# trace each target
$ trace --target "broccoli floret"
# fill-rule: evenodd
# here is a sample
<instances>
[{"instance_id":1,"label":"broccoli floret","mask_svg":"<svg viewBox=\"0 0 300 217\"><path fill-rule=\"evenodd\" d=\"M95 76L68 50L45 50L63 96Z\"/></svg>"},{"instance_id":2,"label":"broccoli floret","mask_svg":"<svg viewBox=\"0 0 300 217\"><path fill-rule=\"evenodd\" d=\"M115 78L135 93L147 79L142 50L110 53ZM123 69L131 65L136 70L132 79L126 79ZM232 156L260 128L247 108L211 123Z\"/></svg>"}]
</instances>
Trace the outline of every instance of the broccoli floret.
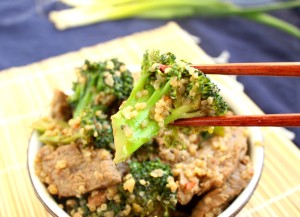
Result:
<instances>
[{"instance_id":1,"label":"broccoli floret","mask_svg":"<svg viewBox=\"0 0 300 217\"><path fill-rule=\"evenodd\" d=\"M163 163L157 159L157 160L138 162L133 161L129 163L130 173L125 176L123 185L120 190L122 195L126 202L124 202L132 207L132 212L133 216L149 216L150 214L160 216L169 216L169 211L174 210L177 203L177 197L176 193L177 187L173 188L171 184L176 185L169 165ZM134 188L129 187L134 182Z\"/></svg>"},{"instance_id":2,"label":"broccoli floret","mask_svg":"<svg viewBox=\"0 0 300 217\"><path fill-rule=\"evenodd\" d=\"M139 79L136 83L128 99L121 105L119 110L116 114L112 116L112 122L116 151L114 162L118 163L125 160L142 145L158 135L160 131L165 129L171 123L179 119L206 116L215 116L224 115L227 110L227 105L220 95L218 87L203 73L195 68L191 67L189 63L182 61L176 61L175 55L171 53L160 54L159 51L145 52L143 59L141 75Z\"/></svg>"},{"instance_id":3,"label":"broccoli floret","mask_svg":"<svg viewBox=\"0 0 300 217\"><path fill-rule=\"evenodd\" d=\"M177 183L175 182L169 165L165 164L158 159L153 160L149 160L141 162L131 161L128 164L129 169L127 174L123 178L123 182L117 186L117 194L106 202L106 209L97 213L97 216L106 216L105 213L112 213L116 216L129 216L134 217L157 216L170 216L170 211L174 210L177 203Z\"/></svg>"},{"instance_id":4,"label":"broccoli floret","mask_svg":"<svg viewBox=\"0 0 300 217\"><path fill-rule=\"evenodd\" d=\"M103 148L114 149L110 115L114 113L114 108L118 108L121 103L128 97L133 87L133 78L130 71L126 69L124 64L116 59L112 59L102 62L92 63L89 61L85 61L85 63L82 67L78 69L77 80L73 85L73 93L68 98L68 102L71 106L73 111L73 118L67 122L58 120L51 118L45 118L39 120L33 124L33 128L35 129L41 134L40 141L47 144L58 145L69 144L73 142L80 143L84 145L92 145L97 148Z\"/></svg>"},{"instance_id":5,"label":"broccoli floret","mask_svg":"<svg viewBox=\"0 0 300 217\"><path fill-rule=\"evenodd\" d=\"M79 143L85 146L93 146L97 148L105 148L109 150L114 150L113 137L111 123L107 116L100 110L95 111L90 108L85 108L77 117L70 120L68 122L60 121L50 118L43 118L35 122L32 127L38 131L41 135L39 138L42 143L58 146L56 145L61 145L73 143Z\"/></svg>"},{"instance_id":6,"label":"broccoli floret","mask_svg":"<svg viewBox=\"0 0 300 217\"><path fill-rule=\"evenodd\" d=\"M82 67L78 69L77 80L73 85L73 89L74 93L69 97L69 102L73 109L73 116L76 117L81 113L81 111L87 107L89 107L95 110L101 110L106 111L109 109L111 112L111 106L114 105L118 107L129 95L132 90L133 86L133 78L129 70L126 69L124 64L116 59L112 59L102 62L95 62L85 61L85 63Z\"/></svg>"},{"instance_id":7,"label":"broccoli floret","mask_svg":"<svg viewBox=\"0 0 300 217\"><path fill-rule=\"evenodd\" d=\"M83 145L93 145L97 148L104 148L110 150L114 149L113 136L112 128L110 120L109 120L107 115L100 110L94 112L92 109L87 108L79 115L80 127L81 138ZM75 122L76 124L76 119Z\"/></svg>"}]
</instances>

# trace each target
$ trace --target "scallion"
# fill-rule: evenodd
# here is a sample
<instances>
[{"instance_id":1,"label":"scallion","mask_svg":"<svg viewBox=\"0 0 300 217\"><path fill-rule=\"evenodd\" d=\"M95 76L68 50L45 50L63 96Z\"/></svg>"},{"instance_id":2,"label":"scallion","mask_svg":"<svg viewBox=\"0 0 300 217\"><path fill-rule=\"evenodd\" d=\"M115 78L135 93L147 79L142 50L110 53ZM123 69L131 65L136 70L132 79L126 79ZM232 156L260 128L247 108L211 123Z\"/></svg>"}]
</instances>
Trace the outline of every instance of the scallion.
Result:
<instances>
[{"instance_id":1,"label":"scallion","mask_svg":"<svg viewBox=\"0 0 300 217\"><path fill-rule=\"evenodd\" d=\"M241 7L229 1L215 0L205 1L207 0L112 0L108 1L100 0L88 0L84 1L78 0L59 0L71 7L70 9L66 9L59 11L53 11L49 13L49 18L55 25L57 29L62 30L70 28L92 24L105 21L122 19L135 17L157 19L169 19L181 17L202 16L238 16L277 28L298 38L300 38L300 29L297 27L285 21L268 14L267 12L300 7L300 0L295 0L273 3L259 6Z\"/></svg>"}]
</instances>

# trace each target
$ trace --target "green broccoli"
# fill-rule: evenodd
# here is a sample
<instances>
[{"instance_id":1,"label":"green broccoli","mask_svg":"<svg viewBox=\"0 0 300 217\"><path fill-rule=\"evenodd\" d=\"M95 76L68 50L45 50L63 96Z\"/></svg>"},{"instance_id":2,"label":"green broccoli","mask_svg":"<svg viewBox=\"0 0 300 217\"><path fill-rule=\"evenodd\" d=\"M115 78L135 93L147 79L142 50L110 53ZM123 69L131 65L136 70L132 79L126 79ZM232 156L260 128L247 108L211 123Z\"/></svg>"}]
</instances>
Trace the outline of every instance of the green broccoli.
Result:
<instances>
[{"instance_id":1,"label":"green broccoli","mask_svg":"<svg viewBox=\"0 0 300 217\"><path fill-rule=\"evenodd\" d=\"M105 114L100 110L94 112L93 110L87 108L79 115L80 119L80 125L81 141L84 145L88 145L92 144L93 145L97 148L105 148L109 150L114 150L113 134L112 130L111 121L109 120L107 115Z\"/></svg>"},{"instance_id":2,"label":"green broccoli","mask_svg":"<svg viewBox=\"0 0 300 217\"><path fill-rule=\"evenodd\" d=\"M167 127L171 123L178 119L205 116L217 116L224 115L227 110L227 105L220 95L218 87L204 74L200 71L190 66L187 62L181 61L176 61L175 55L171 53L160 54L159 51L145 52L143 59L141 75L139 79L136 83L128 99L120 107L119 111L112 116L112 123L116 152L114 161L117 163L125 160L142 145L156 136Z\"/></svg>"},{"instance_id":3,"label":"green broccoli","mask_svg":"<svg viewBox=\"0 0 300 217\"><path fill-rule=\"evenodd\" d=\"M80 143L85 146L92 145L97 148L103 148L114 149L113 138L110 117L124 100L128 97L133 87L133 78L130 71L126 69L125 65L116 59L113 59L102 62L93 63L86 61L82 67L78 69L77 80L73 85L73 93L67 97L66 103L70 104L73 111L73 118L67 121L57 120L53 118L43 118L35 122L32 127L41 134L40 141L47 144L60 145L69 144L73 142Z\"/></svg>"},{"instance_id":4,"label":"green broccoli","mask_svg":"<svg viewBox=\"0 0 300 217\"><path fill-rule=\"evenodd\" d=\"M95 110L111 111L111 106L114 105L117 107L128 97L133 87L133 78L129 70L126 69L124 64L116 59L112 59L102 62L97 62L93 63L89 61L85 61L85 63L82 67L78 69L77 80L73 85L73 89L74 93L69 96L69 102L73 109L73 116L76 117L81 113L81 111L87 107L89 107Z\"/></svg>"},{"instance_id":5,"label":"green broccoli","mask_svg":"<svg viewBox=\"0 0 300 217\"><path fill-rule=\"evenodd\" d=\"M127 216L169 216L169 211L174 210L177 203L177 186L172 175L171 170L169 165L163 163L158 159L155 160L150 160L141 162L131 161L129 164L129 173L124 177L124 181L119 187L119 193L121 196L122 205L128 206L132 207L131 212Z\"/></svg>"},{"instance_id":6,"label":"green broccoli","mask_svg":"<svg viewBox=\"0 0 300 217\"><path fill-rule=\"evenodd\" d=\"M135 181L135 186L132 192L135 196L133 201L130 201L130 192L126 191L127 196L127 201L133 204L137 204L137 206L143 209L139 210L139 216L148 216L148 215L156 212L160 212L164 214L164 216L169 216L169 211L174 210L177 203L177 197L176 192L177 188L172 175L171 170L169 165L162 163L159 159L140 162L130 162L129 165L130 170L130 174ZM160 206L161 210L158 210Z\"/></svg>"},{"instance_id":7,"label":"green broccoli","mask_svg":"<svg viewBox=\"0 0 300 217\"><path fill-rule=\"evenodd\" d=\"M97 209L96 213L90 212L85 212L83 216L97 216L102 217L107 216L108 213L115 216L129 216L134 217L157 216L170 216L170 212L174 210L177 203L177 196L176 192L178 187L172 175L170 166L162 162L158 159L153 160L149 160L141 162L131 161L128 164L129 169L127 174L123 178L123 182L116 186L116 194L105 202L105 209ZM87 198L82 197L77 206L85 210L87 201Z\"/></svg>"},{"instance_id":8,"label":"green broccoli","mask_svg":"<svg viewBox=\"0 0 300 217\"><path fill-rule=\"evenodd\" d=\"M35 129L41 134L39 138L40 141L46 144L56 145L61 145L73 143L81 144L84 146L88 146L92 145L97 148L105 148L109 150L114 150L113 139L113 135L112 130L111 123L107 116L100 110L95 111L90 108L85 108L77 117L70 120L68 122L60 121L50 118L42 118L35 122L32 126Z\"/></svg>"}]
</instances>

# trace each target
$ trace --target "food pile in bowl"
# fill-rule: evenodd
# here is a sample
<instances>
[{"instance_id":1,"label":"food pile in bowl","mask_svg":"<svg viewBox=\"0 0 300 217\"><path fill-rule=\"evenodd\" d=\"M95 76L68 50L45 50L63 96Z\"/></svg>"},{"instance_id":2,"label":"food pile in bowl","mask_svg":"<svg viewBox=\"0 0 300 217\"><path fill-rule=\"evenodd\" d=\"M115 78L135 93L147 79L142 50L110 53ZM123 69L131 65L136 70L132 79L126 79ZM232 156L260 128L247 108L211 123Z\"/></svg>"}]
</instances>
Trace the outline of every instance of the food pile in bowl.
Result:
<instances>
[{"instance_id":1,"label":"food pile in bowl","mask_svg":"<svg viewBox=\"0 0 300 217\"><path fill-rule=\"evenodd\" d=\"M112 59L101 62L85 62L83 66L77 69L77 80L73 85L73 92L68 95L59 90L55 91L50 116L42 118L33 123L33 127L38 134L38 140L41 147L36 151L34 165L35 175L63 212L75 217L89 216L93 217L136 216L190 216L194 217L209 216L219 216L249 184L254 175L253 162L249 155L249 130L243 127L179 127L171 124L176 120L189 117L234 115L219 92L219 88L202 72L191 67L189 63L177 60L174 54L153 51L144 53L141 72L135 82L132 74L123 63L116 59ZM38 196L43 200L40 191L36 189ZM47 208L54 212L44 200Z\"/></svg>"}]
</instances>

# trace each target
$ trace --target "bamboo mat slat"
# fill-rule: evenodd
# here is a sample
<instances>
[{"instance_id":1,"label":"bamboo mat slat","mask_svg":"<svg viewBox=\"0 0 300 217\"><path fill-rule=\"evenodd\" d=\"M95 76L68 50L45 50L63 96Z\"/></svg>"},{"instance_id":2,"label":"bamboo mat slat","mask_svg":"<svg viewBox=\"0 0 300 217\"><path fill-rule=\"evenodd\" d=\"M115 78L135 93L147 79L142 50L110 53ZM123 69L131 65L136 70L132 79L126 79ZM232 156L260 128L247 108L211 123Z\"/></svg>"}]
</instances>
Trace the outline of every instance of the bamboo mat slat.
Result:
<instances>
[{"instance_id":1,"label":"bamboo mat slat","mask_svg":"<svg viewBox=\"0 0 300 217\"><path fill-rule=\"evenodd\" d=\"M174 52L179 58L189 60L196 63L213 63L212 59L203 52L190 35L183 30L175 23L171 22L159 28L116 39L77 51L21 67L8 69L0 73L0 136L1 140L0 153L0 217L43 217L50 216L35 196L28 177L26 165L26 154L28 142L31 133L30 124L48 110L54 89L67 90L71 88L72 82L75 78L74 68L82 65L84 59L97 60L103 60L108 58L117 57L128 65L140 64L145 49L156 49ZM300 163L300 153L297 147L284 135L283 131L277 128L263 128L265 152L265 164L263 174L258 187L252 198L238 216L262 217L267 216L300 216L300 171L298 167ZM258 114L263 113L252 101L249 97L245 96L245 101L252 112ZM239 85L235 80L220 76L214 78L230 86Z\"/></svg>"}]
</instances>

